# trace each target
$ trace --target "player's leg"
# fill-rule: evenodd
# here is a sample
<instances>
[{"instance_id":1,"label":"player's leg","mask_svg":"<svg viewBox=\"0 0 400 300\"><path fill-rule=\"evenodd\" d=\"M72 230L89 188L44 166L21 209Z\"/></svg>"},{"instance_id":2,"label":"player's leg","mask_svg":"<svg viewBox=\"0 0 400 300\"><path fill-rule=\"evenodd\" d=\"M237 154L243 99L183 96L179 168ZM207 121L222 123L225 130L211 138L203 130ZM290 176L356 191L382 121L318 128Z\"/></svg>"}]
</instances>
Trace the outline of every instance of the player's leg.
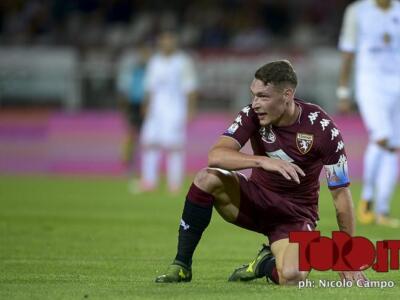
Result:
<instances>
[{"instance_id":1,"label":"player's leg","mask_svg":"<svg viewBox=\"0 0 400 300\"><path fill-rule=\"evenodd\" d=\"M161 156L161 148L156 145L147 145L143 147L142 161L141 164L142 173L141 186L144 190L150 190L155 188L159 179L159 168Z\"/></svg>"},{"instance_id":2,"label":"player's leg","mask_svg":"<svg viewBox=\"0 0 400 300\"><path fill-rule=\"evenodd\" d=\"M267 253L259 252L259 262L256 261L255 266L257 270L255 275L258 275L251 279L265 277L274 283L279 284L295 284L299 281L305 279L308 274L307 272L300 272L298 269L298 246L294 243L289 243L289 233L295 231L311 231L315 228L311 221L301 221L293 223L282 223L270 228L267 234L271 245ZM241 280L239 281L247 280L247 277L243 271L237 272L238 269L233 272L232 276L236 277L236 281ZM260 259L263 255L267 257ZM250 266L252 263L246 265ZM268 220L263 221L268 222Z\"/></svg>"},{"instance_id":3,"label":"player's leg","mask_svg":"<svg viewBox=\"0 0 400 300\"><path fill-rule=\"evenodd\" d=\"M141 190L150 190L155 188L158 182L159 176L159 171L160 163L162 152L158 135L158 127L157 120L153 119L146 119L141 135L142 150L141 173L141 179L140 186Z\"/></svg>"},{"instance_id":4,"label":"player's leg","mask_svg":"<svg viewBox=\"0 0 400 300\"><path fill-rule=\"evenodd\" d=\"M235 222L239 214L240 196L240 192L239 179L235 173L218 169L206 168L197 173L196 177L187 194L179 229L177 256L166 273L156 278L156 282L173 282L190 281L192 276L191 267L193 254L202 235L211 220L212 210L214 205L224 219L230 222Z\"/></svg>"},{"instance_id":5,"label":"player's leg","mask_svg":"<svg viewBox=\"0 0 400 300\"><path fill-rule=\"evenodd\" d=\"M377 181L376 202L376 206L375 210L376 214L376 223L382 225L392 227L399 227L400 225L399 221L395 219L389 217L390 209L390 204L394 190L396 186L398 175L398 160L397 153L393 151L386 150L382 158L379 174Z\"/></svg>"},{"instance_id":6,"label":"player's leg","mask_svg":"<svg viewBox=\"0 0 400 300\"><path fill-rule=\"evenodd\" d=\"M395 150L400 143L400 134L396 132L398 127L400 124L400 108L397 103L398 99L392 95L388 94L389 105L386 110L387 117L386 122L382 125L390 128L388 130L390 133L389 137L381 146L383 150L377 182L376 199L376 206L375 210L376 214L376 220L377 224L393 227L399 227L400 223L398 220L389 217L390 209L390 204L394 190L396 187L398 176L398 156Z\"/></svg>"},{"instance_id":7,"label":"player's leg","mask_svg":"<svg viewBox=\"0 0 400 300\"><path fill-rule=\"evenodd\" d=\"M129 168L131 167L132 157L132 151L134 139L135 128L133 124L132 123L132 114L131 105L130 103L126 103L123 112L125 118L127 130L127 133L122 146L123 163Z\"/></svg>"},{"instance_id":8,"label":"player's leg","mask_svg":"<svg viewBox=\"0 0 400 300\"><path fill-rule=\"evenodd\" d=\"M184 173L184 149L168 149L167 152L166 162L167 166L167 182L169 191L174 193L179 191L181 187L183 181Z\"/></svg>"},{"instance_id":9,"label":"player's leg","mask_svg":"<svg viewBox=\"0 0 400 300\"><path fill-rule=\"evenodd\" d=\"M177 119L167 121L166 124L168 124L165 129L164 135L165 135L164 145L167 150L166 162L167 180L168 187L170 192L175 193L179 191L183 182L185 165L185 156L184 147L186 138L185 123L184 118L175 118Z\"/></svg>"},{"instance_id":10,"label":"player's leg","mask_svg":"<svg viewBox=\"0 0 400 300\"><path fill-rule=\"evenodd\" d=\"M254 261L249 264L243 265L243 269L239 268L234 271L229 280L230 281L246 281L258 278L266 277L276 284L285 285L294 285L303 280L308 276L308 272L299 271L299 248L297 243L289 243L289 238L283 238L272 243L270 248L265 249L265 245L259 253ZM256 276L250 276L249 268L258 269L255 273ZM262 253L266 251L267 250L269 252Z\"/></svg>"},{"instance_id":11,"label":"player's leg","mask_svg":"<svg viewBox=\"0 0 400 300\"><path fill-rule=\"evenodd\" d=\"M276 259L276 263L277 271L279 275L279 284L284 285L296 285L300 281L305 280L309 273L309 272L299 270L299 245L296 243L289 243L289 239L287 238L273 242L271 246L272 251Z\"/></svg>"},{"instance_id":12,"label":"player's leg","mask_svg":"<svg viewBox=\"0 0 400 300\"><path fill-rule=\"evenodd\" d=\"M263 244L261 248L254 259L250 262L239 267L235 269L227 281L250 281L259 278L267 277L268 279L277 284L279 283L279 279L276 267L275 257L273 255L271 249L269 245Z\"/></svg>"},{"instance_id":13,"label":"player's leg","mask_svg":"<svg viewBox=\"0 0 400 300\"><path fill-rule=\"evenodd\" d=\"M366 150L364 154L364 163L363 182L360 203L359 201L357 212L357 218L361 224L370 224L375 220L375 216L372 209L375 192L377 177L380 164L383 153L383 149L378 145L374 142L370 141L368 145Z\"/></svg>"},{"instance_id":14,"label":"player's leg","mask_svg":"<svg viewBox=\"0 0 400 300\"><path fill-rule=\"evenodd\" d=\"M140 104L133 103L128 105L127 112L126 112L128 124L128 135L125 142L124 147L124 162L126 163L129 173L133 171L136 155L136 151L138 147L139 134L140 132L142 123L141 108Z\"/></svg>"},{"instance_id":15,"label":"player's leg","mask_svg":"<svg viewBox=\"0 0 400 300\"><path fill-rule=\"evenodd\" d=\"M389 128L386 126L382 126L386 121L386 116L383 110L379 109L376 109L376 99L381 97L373 89L363 88L358 91L358 103L363 121L369 132L369 143L364 154L364 166L362 190L360 199L357 210L357 218L361 224L369 224L375 221L375 215L372 208L373 202L375 197L377 180L384 149L376 142L385 140L388 136L389 132Z\"/></svg>"}]
</instances>

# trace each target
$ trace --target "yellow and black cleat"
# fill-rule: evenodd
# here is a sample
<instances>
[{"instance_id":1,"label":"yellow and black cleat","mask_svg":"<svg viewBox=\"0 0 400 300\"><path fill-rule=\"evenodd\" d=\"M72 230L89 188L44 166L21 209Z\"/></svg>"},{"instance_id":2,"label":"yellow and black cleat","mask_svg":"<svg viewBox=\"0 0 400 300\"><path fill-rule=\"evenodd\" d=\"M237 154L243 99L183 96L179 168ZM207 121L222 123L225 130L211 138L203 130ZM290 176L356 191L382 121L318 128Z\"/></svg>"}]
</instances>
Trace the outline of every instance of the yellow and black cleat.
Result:
<instances>
[{"instance_id":1,"label":"yellow and black cleat","mask_svg":"<svg viewBox=\"0 0 400 300\"><path fill-rule=\"evenodd\" d=\"M174 261L174 263L170 265L165 273L165 274L158 276L155 281L157 283L171 283L186 282L190 282L192 278L192 273L190 269L184 266L178 262Z\"/></svg>"},{"instance_id":2,"label":"yellow and black cleat","mask_svg":"<svg viewBox=\"0 0 400 300\"><path fill-rule=\"evenodd\" d=\"M358 204L357 213L357 218L360 224L367 225L367 224L371 224L375 222L375 215L373 211L371 209L371 202L366 201L362 199L361 199Z\"/></svg>"},{"instance_id":3,"label":"yellow and black cleat","mask_svg":"<svg viewBox=\"0 0 400 300\"><path fill-rule=\"evenodd\" d=\"M376 224L379 225L388 227L393 228L400 228L400 220L395 218L392 218L388 216L384 215L377 215L376 218Z\"/></svg>"},{"instance_id":4,"label":"yellow and black cleat","mask_svg":"<svg viewBox=\"0 0 400 300\"><path fill-rule=\"evenodd\" d=\"M270 259L274 259L271 250L269 246L263 244L262 248L257 255L254 260L249 263L242 266L234 270L234 271L229 278L228 281L250 281L255 279L264 277L266 274L260 274L259 270L261 265L265 260Z\"/></svg>"}]
</instances>

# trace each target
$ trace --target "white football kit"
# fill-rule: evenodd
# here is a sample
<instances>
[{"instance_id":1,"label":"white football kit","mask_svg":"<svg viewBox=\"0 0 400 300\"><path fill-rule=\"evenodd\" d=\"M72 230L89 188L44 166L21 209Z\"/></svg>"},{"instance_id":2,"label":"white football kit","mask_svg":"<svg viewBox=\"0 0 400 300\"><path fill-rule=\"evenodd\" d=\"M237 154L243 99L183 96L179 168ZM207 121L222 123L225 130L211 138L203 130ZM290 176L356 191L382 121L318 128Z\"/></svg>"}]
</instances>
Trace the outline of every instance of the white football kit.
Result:
<instances>
[{"instance_id":1,"label":"white football kit","mask_svg":"<svg viewBox=\"0 0 400 300\"><path fill-rule=\"evenodd\" d=\"M361 115L369 133L370 141L364 156L364 168L362 198L367 201L376 200L376 212L381 215L386 215L389 211L390 200L396 184L398 175L398 159L396 153L378 146L375 141L387 139L389 146L395 148L400 146L400 27L400 1L392 1L388 9L379 8L375 0L359 0L349 5L345 12L342 29L339 41L339 48L344 52L351 52L355 54L355 97L359 107Z\"/></svg>"},{"instance_id":2,"label":"white football kit","mask_svg":"<svg viewBox=\"0 0 400 300\"><path fill-rule=\"evenodd\" d=\"M182 147L185 141L185 131L187 115L187 95L197 88L196 78L192 62L187 56L180 52L167 56L159 54L154 55L150 60L146 73L145 88L149 95L150 99L147 116L143 127L142 136L142 143L146 145L156 145L167 148L171 148Z\"/></svg>"},{"instance_id":3,"label":"white football kit","mask_svg":"<svg viewBox=\"0 0 400 300\"><path fill-rule=\"evenodd\" d=\"M374 0L361 0L349 5L345 13L343 25L339 43L340 50L347 52L352 52L356 54L355 69L355 97L364 120L373 140L377 140L385 138L389 139L390 146L400 146L400 98L400 2L392 1L391 8L385 11L377 7Z\"/></svg>"}]
</instances>

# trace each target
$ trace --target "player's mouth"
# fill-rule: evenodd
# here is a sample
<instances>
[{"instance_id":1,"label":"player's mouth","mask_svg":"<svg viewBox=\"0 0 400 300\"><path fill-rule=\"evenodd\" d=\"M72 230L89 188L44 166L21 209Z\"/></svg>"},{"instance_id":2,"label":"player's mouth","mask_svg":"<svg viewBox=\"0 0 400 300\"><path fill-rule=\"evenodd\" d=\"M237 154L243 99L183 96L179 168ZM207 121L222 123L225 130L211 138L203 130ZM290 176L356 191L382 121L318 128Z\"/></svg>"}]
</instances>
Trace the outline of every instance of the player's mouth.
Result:
<instances>
[{"instance_id":1,"label":"player's mouth","mask_svg":"<svg viewBox=\"0 0 400 300\"><path fill-rule=\"evenodd\" d=\"M266 113L256 113L258 118L261 119L262 119L268 114Z\"/></svg>"}]
</instances>

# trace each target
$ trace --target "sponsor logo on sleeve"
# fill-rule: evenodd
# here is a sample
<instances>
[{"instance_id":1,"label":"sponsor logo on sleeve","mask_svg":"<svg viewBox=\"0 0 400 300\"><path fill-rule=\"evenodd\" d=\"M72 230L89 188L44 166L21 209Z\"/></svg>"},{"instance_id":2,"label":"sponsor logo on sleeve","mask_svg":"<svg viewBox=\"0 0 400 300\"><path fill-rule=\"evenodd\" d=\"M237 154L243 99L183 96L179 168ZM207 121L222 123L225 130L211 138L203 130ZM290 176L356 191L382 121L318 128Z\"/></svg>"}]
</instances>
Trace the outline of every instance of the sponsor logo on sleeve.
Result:
<instances>
[{"instance_id":1,"label":"sponsor logo on sleeve","mask_svg":"<svg viewBox=\"0 0 400 300\"><path fill-rule=\"evenodd\" d=\"M327 119L322 119L320 122L322 129L322 131L325 131L326 127L330 124L331 121Z\"/></svg>"},{"instance_id":2,"label":"sponsor logo on sleeve","mask_svg":"<svg viewBox=\"0 0 400 300\"><path fill-rule=\"evenodd\" d=\"M242 111L245 115L246 114L247 117L250 111L250 106L247 106L243 108Z\"/></svg>"},{"instance_id":3,"label":"sponsor logo on sleeve","mask_svg":"<svg viewBox=\"0 0 400 300\"><path fill-rule=\"evenodd\" d=\"M335 152L337 152L341 151L344 147L344 142L343 141L339 141L337 145L337 148Z\"/></svg>"},{"instance_id":4,"label":"sponsor logo on sleeve","mask_svg":"<svg viewBox=\"0 0 400 300\"><path fill-rule=\"evenodd\" d=\"M313 125L315 121L318 117L318 116L320 113L320 111L315 111L317 112L311 112L308 116L309 119L311 124Z\"/></svg>"},{"instance_id":5,"label":"sponsor logo on sleeve","mask_svg":"<svg viewBox=\"0 0 400 300\"><path fill-rule=\"evenodd\" d=\"M339 134L340 133L338 129L336 128L332 128L331 131L331 140L334 140Z\"/></svg>"}]
</instances>

